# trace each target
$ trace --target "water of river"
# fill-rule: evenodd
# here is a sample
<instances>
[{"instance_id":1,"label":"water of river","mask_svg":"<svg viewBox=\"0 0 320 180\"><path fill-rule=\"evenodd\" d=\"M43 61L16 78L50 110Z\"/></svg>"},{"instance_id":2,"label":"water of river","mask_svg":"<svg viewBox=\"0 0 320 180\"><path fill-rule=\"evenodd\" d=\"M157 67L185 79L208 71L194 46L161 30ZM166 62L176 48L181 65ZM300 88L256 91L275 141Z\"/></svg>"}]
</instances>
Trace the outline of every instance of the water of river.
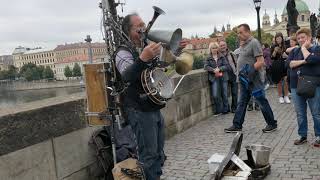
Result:
<instances>
[{"instance_id":1,"label":"water of river","mask_svg":"<svg viewBox=\"0 0 320 180\"><path fill-rule=\"evenodd\" d=\"M63 96L84 91L84 88L78 87L69 87L65 88L55 88L47 89L33 90L13 91L6 91L4 90L0 91L0 108L4 108L13 107L18 104L28 103L29 102L36 101L48 98Z\"/></svg>"}]
</instances>

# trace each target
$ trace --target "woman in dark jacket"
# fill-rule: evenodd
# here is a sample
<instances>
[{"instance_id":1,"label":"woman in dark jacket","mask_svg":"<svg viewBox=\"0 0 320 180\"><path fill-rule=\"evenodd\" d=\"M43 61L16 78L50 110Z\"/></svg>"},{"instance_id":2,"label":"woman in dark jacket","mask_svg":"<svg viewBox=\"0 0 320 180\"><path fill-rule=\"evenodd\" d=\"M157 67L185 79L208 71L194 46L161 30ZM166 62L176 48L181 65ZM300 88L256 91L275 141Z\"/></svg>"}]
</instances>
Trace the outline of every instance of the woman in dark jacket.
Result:
<instances>
[{"instance_id":1,"label":"woman in dark jacket","mask_svg":"<svg viewBox=\"0 0 320 180\"><path fill-rule=\"evenodd\" d=\"M227 71L231 70L227 61L222 55L218 53L218 49L219 47L218 43L214 42L216 43L210 43L209 47L210 55L204 64L204 69L208 72L208 76L211 87L212 97L212 101L214 102L215 106L215 115L218 115L222 113L225 114L229 112L229 108L228 97L227 98L228 92L227 94L228 88L228 75Z\"/></svg>"},{"instance_id":2,"label":"woman in dark jacket","mask_svg":"<svg viewBox=\"0 0 320 180\"><path fill-rule=\"evenodd\" d=\"M286 51L285 42L282 33L277 33L275 36L275 45L272 46L271 51L271 58L273 61L271 68L272 75L272 79L275 84L277 84L278 89L279 101L281 104L286 103L291 103L289 98L288 97L288 85L286 80L287 76L286 64L285 59L286 61L287 56L285 52ZM282 83L284 83L284 86L282 86ZM283 95L282 91L283 92L285 93Z\"/></svg>"}]
</instances>

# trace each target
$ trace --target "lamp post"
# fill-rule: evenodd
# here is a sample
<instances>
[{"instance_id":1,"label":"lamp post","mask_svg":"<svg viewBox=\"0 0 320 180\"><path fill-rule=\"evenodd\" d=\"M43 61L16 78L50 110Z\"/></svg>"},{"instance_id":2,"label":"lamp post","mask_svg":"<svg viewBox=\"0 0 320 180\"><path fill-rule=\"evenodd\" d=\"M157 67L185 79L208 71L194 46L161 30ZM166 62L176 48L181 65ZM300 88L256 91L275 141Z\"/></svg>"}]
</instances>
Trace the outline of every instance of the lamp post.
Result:
<instances>
[{"instance_id":1,"label":"lamp post","mask_svg":"<svg viewBox=\"0 0 320 180\"><path fill-rule=\"evenodd\" d=\"M261 33L260 20L260 16L259 12L261 7L261 0L253 0L257 14L258 29L257 32L258 30L258 39L261 43Z\"/></svg>"},{"instance_id":2,"label":"lamp post","mask_svg":"<svg viewBox=\"0 0 320 180\"><path fill-rule=\"evenodd\" d=\"M91 44L92 40L90 36L91 35L87 35L87 36L85 40L88 44L88 50L89 60L89 64L92 64L92 60L93 62L92 57L92 51Z\"/></svg>"}]
</instances>

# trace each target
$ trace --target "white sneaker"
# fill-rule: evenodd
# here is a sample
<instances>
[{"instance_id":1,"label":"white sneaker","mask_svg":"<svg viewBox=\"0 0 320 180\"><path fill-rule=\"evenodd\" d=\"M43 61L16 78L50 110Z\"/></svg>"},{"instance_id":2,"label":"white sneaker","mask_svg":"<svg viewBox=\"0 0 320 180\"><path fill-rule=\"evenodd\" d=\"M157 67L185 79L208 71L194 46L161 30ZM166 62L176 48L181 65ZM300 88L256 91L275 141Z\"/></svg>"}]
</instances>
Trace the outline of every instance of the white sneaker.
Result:
<instances>
[{"instance_id":1,"label":"white sneaker","mask_svg":"<svg viewBox=\"0 0 320 180\"><path fill-rule=\"evenodd\" d=\"M292 103L291 102L288 96L285 96L284 98L284 102L288 104Z\"/></svg>"},{"instance_id":2,"label":"white sneaker","mask_svg":"<svg viewBox=\"0 0 320 180\"><path fill-rule=\"evenodd\" d=\"M284 98L283 97L279 97L279 101L281 105L282 104L284 103Z\"/></svg>"},{"instance_id":3,"label":"white sneaker","mask_svg":"<svg viewBox=\"0 0 320 180\"><path fill-rule=\"evenodd\" d=\"M268 89L270 85L267 83L265 86L264 90L267 90Z\"/></svg>"}]
</instances>

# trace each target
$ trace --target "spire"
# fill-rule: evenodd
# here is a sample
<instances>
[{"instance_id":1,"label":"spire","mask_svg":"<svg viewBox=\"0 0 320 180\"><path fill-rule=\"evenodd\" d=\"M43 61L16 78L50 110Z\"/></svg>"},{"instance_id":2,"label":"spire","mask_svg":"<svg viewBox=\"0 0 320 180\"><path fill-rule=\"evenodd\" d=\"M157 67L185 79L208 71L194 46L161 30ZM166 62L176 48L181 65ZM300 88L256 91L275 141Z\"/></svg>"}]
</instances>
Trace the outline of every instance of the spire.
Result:
<instances>
[{"instance_id":1,"label":"spire","mask_svg":"<svg viewBox=\"0 0 320 180\"><path fill-rule=\"evenodd\" d=\"M227 28L227 32L231 31L231 26L229 22L228 21Z\"/></svg>"},{"instance_id":2,"label":"spire","mask_svg":"<svg viewBox=\"0 0 320 180\"><path fill-rule=\"evenodd\" d=\"M320 17L320 0L319 2L319 6L318 11L319 11L318 14L319 19Z\"/></svg>"},{"instance_id":3,"label":"spire","mask_svg":"<svg viewBox=\"0 0 320 180\"><path fill-rule=\"evenodd\" d=\"M221 32L225 32L225 26L223 25Z\"/></svg>"},{"instance_id":4,"label":"spire","mask_svg":"<svg viewBox=\"0 0 320 180\"><path fill-rule=\"evenodd\" d=\"M218 31L215 25L214 27L214 33L216 34Z\"/></svg>"},{"instance_id":5,"label":"spire","mask_svg":"<svg viewBox=\"0 0 320 180\"><path fill-rule=\"evenodd\" d=\"M278 20L276 11L275 9L275 15L274 22L275 26L277 24L279 24L279 20Z\"/></svg>"}]
</instances>

